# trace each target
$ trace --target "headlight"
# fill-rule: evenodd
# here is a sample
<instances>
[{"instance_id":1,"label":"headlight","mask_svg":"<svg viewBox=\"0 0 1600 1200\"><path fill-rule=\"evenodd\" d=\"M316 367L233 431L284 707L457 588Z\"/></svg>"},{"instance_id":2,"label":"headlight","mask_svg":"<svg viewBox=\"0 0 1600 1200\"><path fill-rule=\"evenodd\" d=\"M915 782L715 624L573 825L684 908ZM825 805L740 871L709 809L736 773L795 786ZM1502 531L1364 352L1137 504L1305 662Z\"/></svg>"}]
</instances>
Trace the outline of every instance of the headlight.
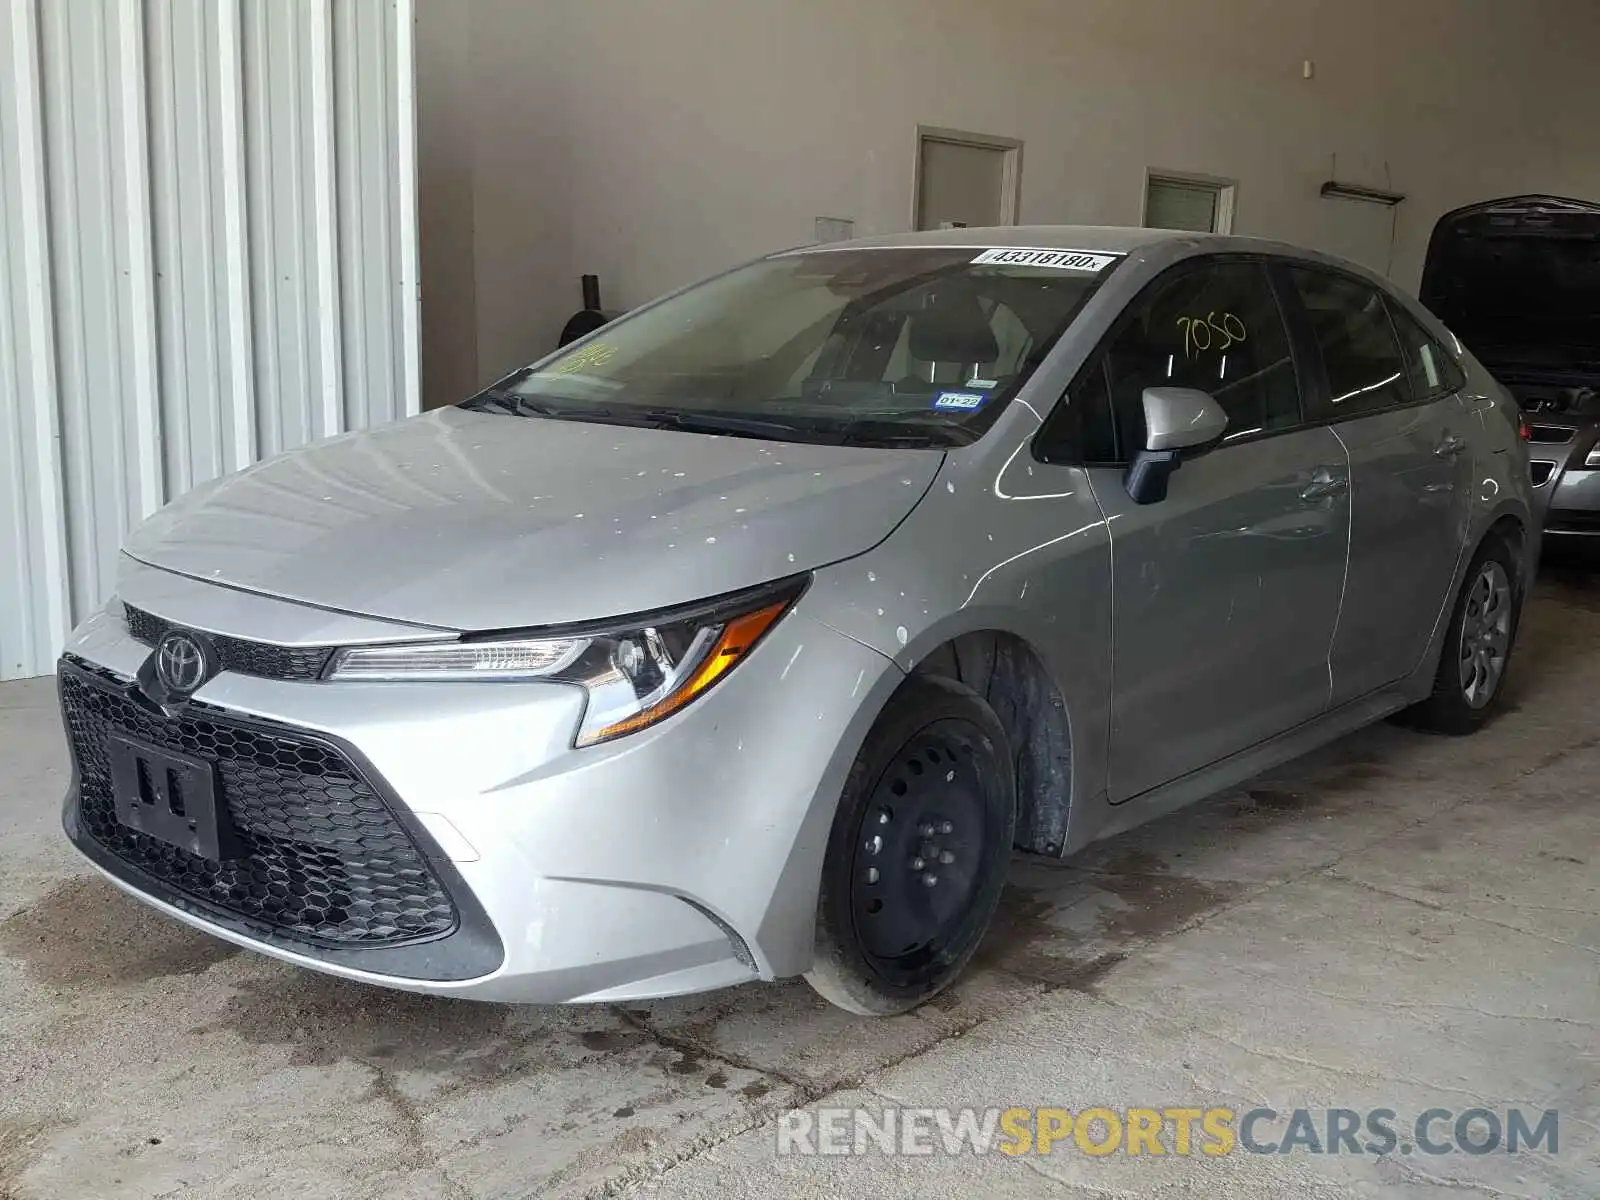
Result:
<instances>
[{"instance_id":1,"label":"headlight","mask_svg":"<svg viewBox=\"0 0 1600 1200\"><path fill-rule=\"evenodd\" d=\"M728 673L795 602L807 581L793 581L610 628L580 629L537 637L494 637L446 643L346 648L338 652L329 671L329 679L383 681L544 680L584 686L589 697L576 745L591 745L642 729L681 709Z\"/></svg>"}]
</instances>

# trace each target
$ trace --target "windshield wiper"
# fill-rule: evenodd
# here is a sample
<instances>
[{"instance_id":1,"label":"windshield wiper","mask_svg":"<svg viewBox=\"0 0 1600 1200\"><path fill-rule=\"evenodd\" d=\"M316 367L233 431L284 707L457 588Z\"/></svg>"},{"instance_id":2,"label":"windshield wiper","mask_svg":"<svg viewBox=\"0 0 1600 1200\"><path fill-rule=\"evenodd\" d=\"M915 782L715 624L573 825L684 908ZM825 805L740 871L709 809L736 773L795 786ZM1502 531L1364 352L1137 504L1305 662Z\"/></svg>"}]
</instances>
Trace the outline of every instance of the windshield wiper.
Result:
<instances>
[{"instance_id":1,"label":"windshield wiper","mask_svg":"<svg viewBox=\"0 0 1600 1200\"><path fill-rule=\"evenodd\" d=\"M806 437L812 432L799 425L775 420L696 410L644 409L638 415L641 424L689 432L700 432L764 438L783 438Z\"/></svg>"},{"instance_id":2,"label":"windshield wiper","mask_svg":"<svg viewBox=\"0 0 1600 1200\"><path fill-rule=\"evenodd\" d=\"M491 389L472 398L464 404L474 409L500 411L514 415L540 417L640 427L770 438L790 438L804 436L807 431L792 423L714 412L637 407L631 406L609 407L590 404L556 405L506 389Z\"/></svg>"},{"instance_id":3,"label":"windshield wiper","mask_svg":"<svg viewBox=\"0 0 1600 1200\"><path fill-rule=\"evenodd\" d=\"M464 406L483 411L499 411L514 415L700 433L830 444L866 444L894 448L936 448L969 443L976 438L959 426L939 425L935 434L926 427L870 415L851 417L844 412L813 422L808 420L786 421L710 411L635 407L607 407L585 404L553 405L512 391L497 389L486 391L464 402Z\"/></svg>"},{"instance_id":4,"label":"windshield wiper","mask_svg":"<svg viewBox=\"0 0 1600 1200\"><path fill-rule=\"evenodd\" d=\"M490 412L498 412L508 415L517 415L519 411L516 395L508 392L486 390L459 401L457 406L471 411Z\"/></svg>"},{"instance_id":5,"label":"windshield wiper","mask_svg":"<svg viewBox=\"0 0 1600 1200\"><path fill-rule=\"evenodd\" d=\"M540 417L568 420L585 420L597 414L608 411L580 405L564 406L553 405L507 389L489 389L462 402L461 406L475 411L496 411L516 416L529 417Z\"/></svg>"},{"instance_id":6,"label":"windshield wiper","mask_svg":"<svg viewBox=\"0 0 1600 1200\"><path fill-rule=\"evenodd\" d=\"M950 433L948 438L937 437L925 428L893 420L841 417L824 419L821 423L789 422L696 410L646 410L650 424L690 432L723 433L745 436L841 445L866 444L888 448L927 448L967 443L976 439L957 427L940 427L940 433Z\"/></svg>"}]
</instances>

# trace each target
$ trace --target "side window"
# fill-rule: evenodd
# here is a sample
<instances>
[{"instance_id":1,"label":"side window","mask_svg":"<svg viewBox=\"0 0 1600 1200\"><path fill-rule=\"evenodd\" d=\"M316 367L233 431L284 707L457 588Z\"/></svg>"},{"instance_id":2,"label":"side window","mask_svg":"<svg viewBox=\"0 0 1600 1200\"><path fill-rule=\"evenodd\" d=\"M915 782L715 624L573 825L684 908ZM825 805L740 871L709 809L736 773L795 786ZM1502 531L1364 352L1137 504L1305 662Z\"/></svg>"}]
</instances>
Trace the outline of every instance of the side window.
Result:
<instances>
[{"instance_id":1,"label":"side window","mask_svg":"<svg viewBox=\"0 0 1600 1200\"><path fill-rule=\"evenodd\" d=\"M1128 456L1119 455L1103 356L1084 369L1069 388L1064 401L1052 410L1039 436L1037 448L1042 460L1047 462L1089 466L1113 466L1124 462Z\"/></svg>"},{"instance_id":2,"label":"side window","mask_svg":"<svg viewBox=\"0 0 1600 1200\"><path fill-rule=\"evenodd\" d=\"M1413 395L1419 399L1439 397L1459 392L1465 385L1465 375L1449 352L1416 321L1403 306L1391 298L1387 304L1399 339Z\"/></svg>"},{"instance_id":3,"label":"side window","mask_svg":"<svg viewBox=\"0 0 1600 1200\"><path fill-rule=\"evenodd\" d=\"M1155 385L1196 388L1213 396L1228 416L1228 438L1292 427L1301 421L1299 387L1285 326L1264 267L1252 262L1227 262L1189 270L1157 283L1127 311L1104 356L1122 461L1130 460L1144 445L1143 391Z\"/></svg>"},{"instance_id":4,"label":"side window","mask_svg":"<svg viewBox=\"0 0 1600 1200\"><path fill-rule=\"evenodd\" d=\"M1335 417L1358 415L1409 403L1412 398L1405 365L1384 303L1377 290L1352 278L1304 268L1293 268L1290 273L1312 324L1321 351L1329 386L1329 400Z\"/></svg>"}]
</instances>

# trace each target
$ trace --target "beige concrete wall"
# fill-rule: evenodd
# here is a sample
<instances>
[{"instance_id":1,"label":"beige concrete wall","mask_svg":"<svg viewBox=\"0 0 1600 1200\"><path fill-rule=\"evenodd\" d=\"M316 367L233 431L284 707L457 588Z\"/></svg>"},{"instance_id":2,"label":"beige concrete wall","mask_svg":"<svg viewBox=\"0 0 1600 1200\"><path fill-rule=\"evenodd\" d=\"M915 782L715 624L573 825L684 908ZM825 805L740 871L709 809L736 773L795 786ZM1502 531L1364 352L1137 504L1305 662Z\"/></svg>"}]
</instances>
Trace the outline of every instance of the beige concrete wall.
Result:
<instances>
[{"instance_id":1,"label":"beige concrete wall","mask_svg":"<svg viewBox=\"0 0 1600 1200\"><path fill-rule=\"evenodd\" d=\"M1024 139L1022 221L1137 224L1148 167L1237 179L1236 232L1300 241L1366 262L1414 287L1433 222L1451 206L1533 189L1599 196L1600 6L1588 0L1258 0L734 0L420 0L425 354L430 380L485 380L549 347L577 300L577 275L600 273L608 307L628 307L754 253L810 240L815 216L852 217L860 235L909 228L915 131L919 123ZM1336 156L1339 176L1409 193L1399 212L1318 197ZM474 279L437 267L441 254L465 255L470 244ZM460 347L472 330L470 371Z\"/></svg>"},{"instance_id":2,"label":"beige concrete wall","mask_svg":"<svg viewBox=\"0 0 1600 1200\"><path fill-rule=\"evenodd\" d=\"M574 217L569 200L566 74L550 34L565 0L418 0L417 46L424 407L447 404L552 346L563 320L580 305L579 286L570 269Z\"/></svg>"},{"instance_id":3,"label":"beige concrete wall","mask_svg":"<svg viewBox=\"0 0 1600 1200\"><path fill-rule=\"evenodd\" d=\"M475 201L474 141L476 90L472 85L472 22L451 10L467 6L442 4L437 0L418 0L416 52L418 111L418 199L422 293L422 391L424 407L433 407L463 397L477 380Z\"/></svg>"}]
</instances>

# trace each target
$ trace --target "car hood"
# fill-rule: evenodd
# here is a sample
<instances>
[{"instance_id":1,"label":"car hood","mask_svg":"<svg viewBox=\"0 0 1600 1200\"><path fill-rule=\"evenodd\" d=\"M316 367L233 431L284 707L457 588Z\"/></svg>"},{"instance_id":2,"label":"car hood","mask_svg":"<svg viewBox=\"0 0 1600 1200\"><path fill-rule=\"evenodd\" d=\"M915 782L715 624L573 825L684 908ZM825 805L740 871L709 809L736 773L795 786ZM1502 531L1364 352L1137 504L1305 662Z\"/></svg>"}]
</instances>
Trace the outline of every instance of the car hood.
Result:
<instances>
[{"instance_id":1,"label":"car hood","mask_svg":"<svg viewBox=\"0 0 1600 1200\"><path fill-rule=\"evenodd\" d=\"M1600 237L1600 204L1535 196L1492 201L1447 214L1437 225L1428 248L1420 298L1492 371L1501 376L1527 375L1530 371L1595 372L1600 369L1600 262L1593 250Z\"/></svg>"},{"instance_id":2,"label":"car hood","mask_svg":"<svg viewBox=\"0 0 1600 1200\"><path fill-rule=\"evenodd\" d=\"M349 612L453 629L488 630L592 620L674 606L801 572L862 553L886 537L926 492L944 459L940 451L788 443L447 409L372 431L337 437L282 455L197 489L152 517L130 538L125 552L146 564L221 584Z\"/></svg>"}]
</instances>

